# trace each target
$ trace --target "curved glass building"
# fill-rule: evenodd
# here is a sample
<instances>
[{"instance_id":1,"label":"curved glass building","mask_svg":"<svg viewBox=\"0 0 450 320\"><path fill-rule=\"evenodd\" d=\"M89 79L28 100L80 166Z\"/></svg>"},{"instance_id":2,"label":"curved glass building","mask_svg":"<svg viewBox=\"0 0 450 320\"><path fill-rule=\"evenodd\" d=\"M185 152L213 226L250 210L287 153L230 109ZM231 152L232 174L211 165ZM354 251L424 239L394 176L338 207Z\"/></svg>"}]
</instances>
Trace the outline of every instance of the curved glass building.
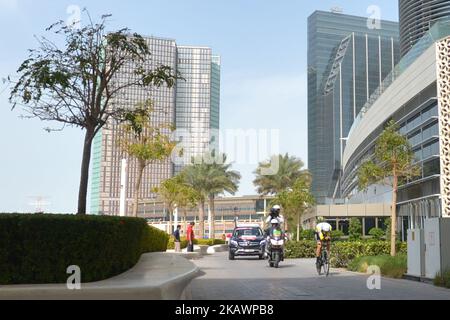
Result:
<instances>
[{"instance_id":1,"label":"curved glass building","mask_svg":"<svg viewBox=\"0 0 450 320\"><path fill-rule=\"evenodd\" d=\"M444 19L449 19L450 15L450 0L399 0L401 51L402 57L416 44L433 25L436 21Z\"/></svg>"},{"instance_id":2,"label":"curved glass building","mask_svg":"<svg viewBox=\"0 0 450 320\"><path fill-rule=\"evenodd\" d=\"M392 192L386 187L373 185L367 192L359 192L358 187L358 171L360 166L374 154L376 141L389 120L393 119L399 124L401 133L407 136L416 155L416 163L423 169L420 176L403 184L399 189L398 206L402 221L401 225L404 236L407 229L423 228L425 219L436 217L450 217L450 162L446 160L450 155L447 145L450 140L449 120L450 110L450 92L447 88L450 76L449 68L450 38L450 22L438 22L426 34L400 62L366 104L355 121L350 132L343 157L344 171L341 184L341 193L348 203L373 203L390 202Z\"/></svg>"}]
</instances>

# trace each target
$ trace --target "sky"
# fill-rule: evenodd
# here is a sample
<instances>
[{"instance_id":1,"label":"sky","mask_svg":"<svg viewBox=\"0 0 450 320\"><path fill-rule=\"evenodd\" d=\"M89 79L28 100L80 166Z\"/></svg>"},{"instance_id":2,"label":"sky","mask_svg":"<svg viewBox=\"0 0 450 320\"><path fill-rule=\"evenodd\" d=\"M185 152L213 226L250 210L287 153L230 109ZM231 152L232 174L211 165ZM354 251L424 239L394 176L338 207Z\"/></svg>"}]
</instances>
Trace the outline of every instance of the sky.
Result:
<instances>
[{"instance_id":1,"label":"sky","mask_svg":"<svg viewBox=\"0 0 450 320\"><path fill-rule=\"evenodd\" d=\"M39 196L46 202L45 212L64 213L76 212L81 160L83 133L80 129L68 128L61 132L48 133L42 129L52 124L20 118L20 110L12 110L8 100L9 91L1 79L13 74L22 61L27 57L27 50L36 47L35 35L45 35L45 28L59 20L69 20L73 14L72 8L87 8L94 19L104 14L113 14L109 26L111 30L127 27L140 34L176 39L178 45L208 46L222 58L221 99L221 130L279 130L279 152L291 154L300 158L307 164L307 17L316 10L328 11L334 7L341 7L344 13L370 17L370 6L378 6L382 19L398 21L397 0L344 0L336 1L320 0L314 1L292 0L271 1L261 0L108 0L85 1L45 0L0 0L0 212L32 212L35 208L33 204ZM256 164L248 163L233 166L243 175L238 195L256 194L253 182Z\"/></svg>"}]
</instances>

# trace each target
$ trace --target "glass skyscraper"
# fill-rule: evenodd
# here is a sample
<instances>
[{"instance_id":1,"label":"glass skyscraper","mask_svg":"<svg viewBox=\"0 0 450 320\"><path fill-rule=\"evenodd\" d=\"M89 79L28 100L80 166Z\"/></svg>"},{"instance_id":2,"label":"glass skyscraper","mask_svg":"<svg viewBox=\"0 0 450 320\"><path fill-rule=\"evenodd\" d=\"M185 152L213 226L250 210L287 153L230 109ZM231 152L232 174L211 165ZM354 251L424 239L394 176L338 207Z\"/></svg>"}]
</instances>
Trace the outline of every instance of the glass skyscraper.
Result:
<instances>
[{"instance_id":1,"label":"glass skyscraper","mask_svg":"<svg viewBox=\"0 0 450 320\"><path fill-rule=\"evenodd\" d=\"M423 0L419 1L415 0L399 0L400 31L401 41L401 50L402 56L405 56L410 50L431 28L437 21L445 19L450 20L450 0Z\"/></svg>"},{"instance_id":2,"label":"glass skyscraper","mask_svg":"<svg viewBox=\"0 0 450 320\"><path fill-rule=\"evenodd\" d=\"M212 55L212 51L210 48L178 46L178 70L184 77L177 82L176 107L176 128L180 133L179 137L182 142L184 163L189 163L192 157L205 154L219 147L215 142L216 135L213 130L219 130L220 88L220 57ZM176 165L176 173L182 169L183 165Z\"/></svg>"},{"instance_id":3,"label":"glass skyscraper","mask_svg":"<svg viewBox=\"0 0 450 320\"><path fill-rule=\"evenodd\" d=\"M340 197L339 179L342 173L342 157L346 139L354 120L370 97L388 75L399 60L399 38L398 23L387 21L380 21L380 29L375 29L368 18L353 16L331 12L316 11L308 18L308 122L309 168L313 176L313 183L312 190L319 204L327 203Z\"/></svg>"},{"instance_id":4,"label":"glass skyscraper","mask_svg":"<svg viewBox=\"0 0 450 320\"><path fill-rule=\"evenodd\" d=\"M179 72L182 77L173 88L163 87L149 90L141 87L135 87L123 90L119 99L111 103L112 107L117 106L133 108L139 103L149 99L153 100L155 111L151 121L156 125L161 124L175 126L182 134L175 136L181 143L185 157L203 154L211 148L211 128L219 128L220 88L220 58L212 55L212 49L201 47L187 47L177 46L175 40L152 37L146 38L151 54L146 61L146 68L151 70L160 65L166 65ZM91 188L91 214L120 215L121 190L126 190L125 199L125 214L130 213L133 203L133 198L138 169L135 159L128 159L124 178L122 160L127 157L122 151L118 143L119 127L114 121L110 121L94 139ZM150 165L145 169L141 189L140 199L147 201L154 199L153 188L159 186L161 182L171 177L178 171L182 169L183 165L176 165L169 159L163 162ZM134 75L131 66L123 68L116 80L120 83L121 79L128 79ZM122 183L127 185L123 188Z\"/></svg>"}]
</instances>

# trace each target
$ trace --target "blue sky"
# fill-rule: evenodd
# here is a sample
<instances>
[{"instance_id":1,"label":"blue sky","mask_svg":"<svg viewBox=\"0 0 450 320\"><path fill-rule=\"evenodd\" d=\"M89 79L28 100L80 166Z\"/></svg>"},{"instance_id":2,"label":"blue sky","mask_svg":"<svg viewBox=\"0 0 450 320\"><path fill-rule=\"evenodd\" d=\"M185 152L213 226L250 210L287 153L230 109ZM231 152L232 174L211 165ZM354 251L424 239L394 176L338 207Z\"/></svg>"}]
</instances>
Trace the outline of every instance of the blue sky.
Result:
<instances>
[{"instance_id":1,"label":"blue sky","mask_svg":"<svg viewBox=\"0 0 450 320\"><path fill-rule=\"evenodd\" d=\"M336 6L342 7L345 13L369 17L368 7L374 5L380 7L382 19L398 21L397 1L391 0L335 1L319 0L314 2L297 0L268 1L264 0L121 0L72 1L50 0L0 0L0 79L14 72L27 54L27 49L36 47L34 36L44 34L45 28L55 21L68 18L67 8L71 5L88 8L93 18L105 13L112 13L111 29L126 26L139 33L176 39L179 45L202 45L212 47L214 52L222 56L221 129L280 129L280 152L294 154L307 162L307 104L306 65L307 17L316 10L328 10ZM11 112L7 99L8 92L0 81L0 212L26 212L34 209L30 204L36 196L46 197L51 204L45 209L52 212L75 212L77 199L83 134L79 129L67 129L63 132L48 134L42 128L49 126L36 120L21 120L18 111ZM239 165L234 168L240 170L243 176L239 194L254 194L252 165Z\"/></svg>"}]
</instances>

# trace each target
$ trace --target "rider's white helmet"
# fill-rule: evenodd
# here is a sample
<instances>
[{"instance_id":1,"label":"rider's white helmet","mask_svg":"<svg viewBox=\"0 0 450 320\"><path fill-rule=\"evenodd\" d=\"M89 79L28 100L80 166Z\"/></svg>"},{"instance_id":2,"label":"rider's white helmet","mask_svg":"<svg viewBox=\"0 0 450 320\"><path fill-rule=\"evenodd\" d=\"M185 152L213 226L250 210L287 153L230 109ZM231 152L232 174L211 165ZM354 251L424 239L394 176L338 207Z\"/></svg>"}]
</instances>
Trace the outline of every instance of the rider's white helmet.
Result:
<instances>
[{"instance_id":1,"label":"rider's white helmet","mask_svg":"<svg viewBox=\"0 0 450 320\"><path fill-rule=\"evenodd\" d=\"M322 230L325 232L330 232L331 230L331 225L327 224L323 224L322 226Z\"/></svg>"},{"instance_id":2,"label":"rider's white helmet","mask_svg":"<svg viewBox=\"0 0 450 320\"><path fill-rule=\"evenodd\" d=\"M281 206L277 205L276 205L272 207L274 208L272 209L277 210L281 210Z\"/></svg>"}]
</instances>

